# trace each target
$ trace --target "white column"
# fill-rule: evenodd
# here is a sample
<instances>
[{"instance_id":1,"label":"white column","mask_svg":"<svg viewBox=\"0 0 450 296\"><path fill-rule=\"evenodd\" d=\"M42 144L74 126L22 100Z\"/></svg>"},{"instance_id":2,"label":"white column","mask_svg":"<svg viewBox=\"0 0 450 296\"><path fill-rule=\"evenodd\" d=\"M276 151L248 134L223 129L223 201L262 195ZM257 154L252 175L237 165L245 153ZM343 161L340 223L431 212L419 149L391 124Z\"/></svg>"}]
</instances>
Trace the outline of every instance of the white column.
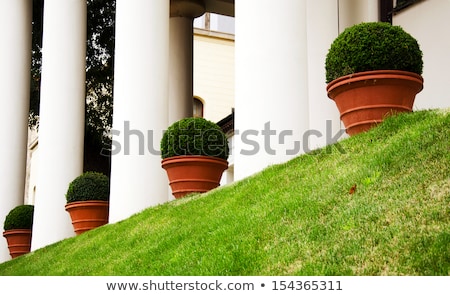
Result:
<instances>
[{"instance_id":1,"label":"white column","mask_svg":"<svg viewBox=\"0 0 450 296\"><path fill-rule=\"evenodd\" d=\"M169 75L169 125L178 120L188 117L192 117L193 113L193 17L170 17L170 26Z\"/></svg>"},{"instance_id":2,"label":"white column","mask_svg":"<svg viewBox=\"0 0 450 296\"><path fill-rule=\"evenodd\" d=\"M32 0L2 0L0 4L0 37L2 41L0 60L0 87L1 93L0 97L1 107L0 124L1 128L0 137L3 142L0 157L0 222L2 231L5 218L11 209L24 202L24 197L27 139L27 123L29 103L29 98L31 54L31 42ZM0 263L10 259L6 240L2 237L0 241Z\"/></svg>"},{"instance_id":3,"label":"white column","mask_svg":"<svg viewBox=\"0 0 450 296\"><path fill-rule=\"evenodd\" d=\"M86 30L86 0L46 0L44 6L43 45L39 137L39 169L37 182L32 244L33 250L74 235L69 214L65 210L66 201L65 196L69 183L75 178L82 173L83 167L85 84Z\"/></svg>"},{"instance_id":4,"label":"white column","mask_svg":"<svg viewBox=\"0 0 450 296\"><path fill-rule=\"evenodd\" d=\"M310 128L310 136L308 140L309 149L313 149L334 143L337 139L341 139L341 136L346 137L343 126L341 126L340 115L333 100L329 99L326 91L325 64L326 56L331 44L338 35L338 3L327 0L307 0L307 19L308 37L307 41L308 49L308 68Z\"/></svg>"},{"instance_id":5,"label":"white column","mask_svg":"<svg viewBox=\"0 0 450 296\"><path fill-rule=\"evenodd\" d=\"M236 108L235 135L235 180L241 179L263 169L269 165L286 161L302 153L302 138L308 129L309 121L307 63L306 1L290 0L275 1L271 0L249 0L235 2L236 21L235 52L236 75L235 104Z\"/></svg>"},{"instance_id":6,"label":"white column","mask_svg":"<svg viewBox=\"0 0 450 296\"><path fill-rule=\"evenodd\" d=\"M122 220L148 207L168 201L168 180L165 172L161 167L161 158L158 152L163 130L168 127L168 91L169 45L169 0L118 0L116 10L116 32L113 133L110 205L110 223Z\"/></svg>"},{"instance_id":7,"label":"white column","mask_svg":"<svg viewBox=\"0 0 450 296\"><path fill-rule=\"evenodd\" d=\"M374 22L379 21L379 0L338 0L339 10L339 31L342 32L346 28L359 23L364 22Z\"/></svg>"},{"instance_id":8,"label":"white column","mask_svg":"<svg viewBox=\"0 0 450 296\"><path fill-rule=\"evenodd\" d=\"M203 0L171 0L170 12L169 55L169 125L176 121L193 115L193 19L200 16L205 12L205 8Z\"/></svg>"}]
</instances>

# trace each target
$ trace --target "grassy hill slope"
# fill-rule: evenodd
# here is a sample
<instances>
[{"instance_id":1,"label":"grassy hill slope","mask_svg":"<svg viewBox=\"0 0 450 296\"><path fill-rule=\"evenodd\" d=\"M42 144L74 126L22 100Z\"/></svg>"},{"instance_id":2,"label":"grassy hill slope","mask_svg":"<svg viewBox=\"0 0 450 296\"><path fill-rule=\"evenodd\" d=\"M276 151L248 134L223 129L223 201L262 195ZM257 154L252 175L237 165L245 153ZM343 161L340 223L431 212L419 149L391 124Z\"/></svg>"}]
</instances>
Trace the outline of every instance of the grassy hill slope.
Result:
<instances>
[{"instance_id":1,"label":"grassy hill slope","mask_svg":"<svg viewBox=\"0 0 450 296\"><path fill-rule=\"evenodd\" d=\"M0 275L450 275L450 112L441 110L415 112L390 118L369 132L344 140L339 143L296 158L286 163L272 166L251 177L202 195L197 195L148 209L126 220L90 231L80 236L67 239L0 265ZM355 193L350 194L350 189L356 187Z\"/></svg>"}]
</instances>

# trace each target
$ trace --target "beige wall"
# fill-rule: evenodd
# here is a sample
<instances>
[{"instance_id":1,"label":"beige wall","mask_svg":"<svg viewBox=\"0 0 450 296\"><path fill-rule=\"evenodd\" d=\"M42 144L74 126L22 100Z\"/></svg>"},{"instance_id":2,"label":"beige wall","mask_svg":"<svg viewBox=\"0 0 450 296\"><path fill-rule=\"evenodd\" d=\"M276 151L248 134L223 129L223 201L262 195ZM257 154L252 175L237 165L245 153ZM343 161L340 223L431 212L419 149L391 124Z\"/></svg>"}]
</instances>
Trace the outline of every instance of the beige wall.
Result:
<instances>
[{"instance_id":1,"label":"beige wall","mask_svg":"<svg viewBox=\"0 0 450 296\"><path fill-rule=\"evenodd\" d=\"M417 95L414 107L414 109L418 109L441 108L450 107L450 94L447 89L450 79L450 38L448 31L450 27L450 0L425 0L399 12L393 19L393 25L399 25L416 38L423 52L424 68L423 74L424 80L424 89Z\"/></svg>"},{"instance_id":2,"label":"beige wall","mask_svg":"<svg viewBox=\"0 0 450 296\"><path fill-rule=\"evenodd\" d=\"M231 108L234 107L234 40L233 35L221 34L217 34L213 32L200 30L196 29L194 37L194 96L200 97L204 102L204 117L212 121L216 122L231 114Z\"/></svg>"}]
</instances>

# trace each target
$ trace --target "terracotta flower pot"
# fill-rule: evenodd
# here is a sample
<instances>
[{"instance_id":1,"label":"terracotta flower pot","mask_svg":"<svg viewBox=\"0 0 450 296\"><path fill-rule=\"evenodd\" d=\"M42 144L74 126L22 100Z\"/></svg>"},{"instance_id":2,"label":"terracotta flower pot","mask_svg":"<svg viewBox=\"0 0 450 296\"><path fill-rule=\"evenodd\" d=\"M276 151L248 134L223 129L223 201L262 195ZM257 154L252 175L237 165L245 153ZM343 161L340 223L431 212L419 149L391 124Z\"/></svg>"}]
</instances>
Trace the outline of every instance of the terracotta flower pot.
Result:
<instances>
[{"instance_id":1,"label":"terracotta flower pot","mask_svg":"<svg viewBox=\"0 0 450 296\"><path fill-rule=\"evenodd\" d=\"M3 236L6 238L10 254L12 259L30 252L31 246L32 231L29 229L12 229L3 232Z\"/></svg>"},{"instance_id":2,"label":"terracotta flower pot","mask_svg":"<svg viewBox=\"0 0 450 296\"><path fill-rule=\"evenodd\" d=\"M423 80L422 76L411 72L392 70L378 70L357 73L350 75L344 76L330 82L327 86L328 97L334 100L340 113L340 117L346 129L347 134L351 136L366 131L375 125L383 121L384 117L394 114L404 112L412 112L412 109L416 94L420 92L423 88Z\"/></svg>"},{"instance_id":3,"label":"terracotta flower pot","mask_svg":"<svg viewBox=\"0 0 450 296\"><path fill-rule=\"evenodd\" d=\"M70 215L75 233L79 235L87 231L100 226L107 224L109 219L109 201L100 201L92 200L90 201L83 201L71 202L65 205L65 209Z\"/></svg>"},{"instance_id":4,"label":"terracotta flower pot","mask_svg":"<svg viewBox=\"0 0 450 296\"><path fill-rule=\"evenodd\" d=\"M174 198L181 198L190 193L201 193L206 192L219 186L221 177L223 173L228 167L228 162L222 158L203 156L174 156L162 160L162 167L166 170Z\"/></svg>"}]
</instances>

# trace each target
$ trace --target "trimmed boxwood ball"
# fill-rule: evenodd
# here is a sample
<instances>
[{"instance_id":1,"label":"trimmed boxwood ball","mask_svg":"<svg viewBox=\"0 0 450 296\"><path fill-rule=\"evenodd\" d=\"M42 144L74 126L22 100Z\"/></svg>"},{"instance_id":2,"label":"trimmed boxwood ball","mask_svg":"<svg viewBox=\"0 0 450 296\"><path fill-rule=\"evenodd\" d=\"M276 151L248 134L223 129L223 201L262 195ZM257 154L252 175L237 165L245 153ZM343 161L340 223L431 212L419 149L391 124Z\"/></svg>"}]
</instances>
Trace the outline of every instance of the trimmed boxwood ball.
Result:
<instances>
[{"instance_id":1,"label":"trimmed boxwood ball","mask_svg":"<svg viewBox=\"0 0 450 296\"><path fill-rule=\"evenodd\" d=\"M99 200L104 201L109 201L110 186L108 177L102 173L96 172L86 172L81 175L75 178L69 185L68 189L66 193L66 197L67 203L79 201Z\"/></svg>"},{"instance_id":2,"label":"trimmed boxwood ball","mask_svg":"<svg viewBox=\"0 0 450 296\"><path fill-rule=\"evenodd\" d=\"M412 72L421 75L423 68L422 52L416 39L399 26L395 26L382 22L369 22L355 25L346 29L333 41L326 57L325 67L326 71L326 82L328 83L342 76L360 72L376 70L399 70Z\"/></svg>"},{"instance_id":3,"label":"trimmed boxwood ball","mask_svg":"<svg viewBox=\"0 0 450 296\"><path fill-rule=\"evenodd\" d=\"M163 159L176 156L193 155L199 155L216 157L228 160L229 152L228 142L225 134L217 124L203 118L197 118L191 117L189 118L182 119L172 124L164 133L160 143L161 155Z\"/></svg>"},{"instance_id":4,"label":"trimmed boxwood ball","mask_svg":"<svg viewBox=\"0 0 450 296\"><path fill-rule=\"evenodd\" d=\"M15 229L32 229L33 221L34 209L34 205L19 205L11 210L6 217L4 223L4 231Z\"/></svg>"}]
</instances>

